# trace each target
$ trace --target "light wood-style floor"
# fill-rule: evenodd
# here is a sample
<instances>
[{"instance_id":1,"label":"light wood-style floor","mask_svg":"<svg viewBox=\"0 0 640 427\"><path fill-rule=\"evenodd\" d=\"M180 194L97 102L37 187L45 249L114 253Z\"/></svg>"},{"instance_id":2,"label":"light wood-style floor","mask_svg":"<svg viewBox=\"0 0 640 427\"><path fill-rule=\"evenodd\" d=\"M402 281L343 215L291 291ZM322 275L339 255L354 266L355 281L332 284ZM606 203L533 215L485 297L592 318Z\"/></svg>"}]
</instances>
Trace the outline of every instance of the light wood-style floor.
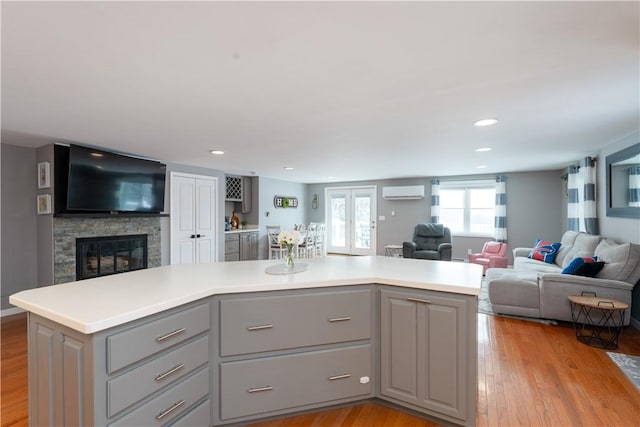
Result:
<instances>
[{"instance_id":1,"label":"light wood-style floor","mask_svg":"<svg viewBox=\"0 0 640 427\"><path fill-rule=\"evenodd\" d=\"M604 350L593 348L578 342L570 325L551 326L514 319L478 314L478 391L477 426L640 426L640 392L611 361ZM0 352L1 356L0 426L28 426L26 319L23 314L2 319ZM378 404L366 403L357 405L255 424L254 427L355 426L369 427L382 426L435 426L436 424ZM628 326L623 333L620 347L617 352L640 356L640 331Z\"/></svg>"}]
</instances>

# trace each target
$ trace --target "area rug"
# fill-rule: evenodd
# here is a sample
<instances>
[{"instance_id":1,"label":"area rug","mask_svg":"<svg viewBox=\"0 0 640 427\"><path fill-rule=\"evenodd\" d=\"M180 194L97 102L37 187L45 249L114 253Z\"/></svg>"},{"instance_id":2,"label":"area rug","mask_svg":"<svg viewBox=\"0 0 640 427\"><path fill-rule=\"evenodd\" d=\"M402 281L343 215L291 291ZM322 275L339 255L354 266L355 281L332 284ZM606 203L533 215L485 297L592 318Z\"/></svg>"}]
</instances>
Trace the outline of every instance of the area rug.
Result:
<instances>
[{"instance_id":1,"label":"area rug","mask_svg":"<svg viewBox=\"0 0 640 427\"><path fill-rule=\"evenodd\" d=\"M607 352L607 354L612 360L623 372L636 387L640 391L640 357L628 355L620 353Z\"/></svg>"},{"instance_id":2,"label":"area rug","mask_svg":"<svg viewBox=\"0 0 640 427\"><path fill-rule=\"evenodd\" d=\"M547 325L557 325L556 321L552 320L533 318L521 316L494 313L489 299L487 285L485 276L484 278L483 276L480 292L478 296L478 312L481 313L503 317L518 319L532 322L541 323Z\"/></svg>"}]
</instances>

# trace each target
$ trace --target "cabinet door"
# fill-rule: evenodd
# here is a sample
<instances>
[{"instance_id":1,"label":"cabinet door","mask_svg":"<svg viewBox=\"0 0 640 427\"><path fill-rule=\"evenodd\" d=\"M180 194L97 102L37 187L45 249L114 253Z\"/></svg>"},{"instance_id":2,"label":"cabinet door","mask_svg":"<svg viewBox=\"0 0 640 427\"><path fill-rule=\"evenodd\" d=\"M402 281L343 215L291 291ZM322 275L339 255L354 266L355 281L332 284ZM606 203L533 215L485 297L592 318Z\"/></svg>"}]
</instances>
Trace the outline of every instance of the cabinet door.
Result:
<instances>
[{"instance_id":1,"label":"cabinet door","mask_svg":"<svg viewBox=\"0 0 640 427\"><path fill-rule=\"evenodd\" d=\"M250 259L250 253L249 234L247 233L244 233L240 234L240 260L246 260Z\"/></svg>"},{"instance_id":2,"label":"cabinet door","mask_svg":"<svg viewBox=\"0 0 640 427\"><path fill-rule=\"evenodd\" d=\"M467 416L467 376L475 373L475 369L468 370L468 364L477 362L467 360L469 356L467 333L468 328L467 319L469 307L465 299L432 292L418 293L410 293L381 290L380 330L381 350L381 393L386 396L446 415L465 420Z\"/></svg>"},{"instance_id":3,"label":"cabinet door","mask_svg":"<svg viewBox=\"0 0 640 427\"><path fill-rule=\"evenodd\" d=\"M251 199L252 195L251 186L251 177L242 177L242 200L241 213L250 213L252 208Z\"/></svg>"},{"instance_id":4,"label":"cabinet door","mask_svg":"<svg viewBox=\"0 0 640 427\"><path fill-rule=\"evenodd\" d=\"M240 233L240 260L258 260L258 233L249 232L251 233Z\"/></svg>"}]
</instances>

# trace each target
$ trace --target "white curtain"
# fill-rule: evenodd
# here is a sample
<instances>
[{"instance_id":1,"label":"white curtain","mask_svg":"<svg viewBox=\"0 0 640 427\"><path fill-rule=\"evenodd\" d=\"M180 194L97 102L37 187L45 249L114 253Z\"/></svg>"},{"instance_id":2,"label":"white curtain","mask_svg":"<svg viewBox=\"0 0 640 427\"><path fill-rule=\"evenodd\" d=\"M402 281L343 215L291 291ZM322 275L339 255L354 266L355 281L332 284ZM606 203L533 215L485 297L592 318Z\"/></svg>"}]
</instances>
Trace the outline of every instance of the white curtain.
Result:
<instances>
[{"instance_id":1,"label":"white curtain","mask_svg":"<svg viewBox=\"0 0 640 427\"><path fill-rule=\"evenodd\" d=\"M640 166L633 166L628 168L629 176L629 182L628 207L640 207Z\"/></svg>"},{"instance_id":2,"label":"white curtain","mask_svg":"<svg viewBox=\"0 0 640 427\"><path fill-rule=\"evenodd\" d=\"M595 159L590 157L586 157L582 166L570 166L568 169L568 230L581 231L595 235L599 233L596 204L596 176Z\"/></svg>"},{"instance_id":3,"label":"white curtain","mask_svg":"<svg viewBox=\"0 0 640 427\"><path fill-rule=\"evenodd\" d=\"M506 193L506 176L498 176L496 179L495 220L495 241L507 243L507 216Z\"/></svg>"},{"instance_id":4,"label":"white curtain","mask_svg":"<svg viewBox=\"0 0 640 427\"><path fill-rule=\"evenodd\" d=\"M439 223L440 205L440 181L437 179L433 179L431 182L432 186L431 187L431 223L435 224Z\"/></svg>"}]
</instances>

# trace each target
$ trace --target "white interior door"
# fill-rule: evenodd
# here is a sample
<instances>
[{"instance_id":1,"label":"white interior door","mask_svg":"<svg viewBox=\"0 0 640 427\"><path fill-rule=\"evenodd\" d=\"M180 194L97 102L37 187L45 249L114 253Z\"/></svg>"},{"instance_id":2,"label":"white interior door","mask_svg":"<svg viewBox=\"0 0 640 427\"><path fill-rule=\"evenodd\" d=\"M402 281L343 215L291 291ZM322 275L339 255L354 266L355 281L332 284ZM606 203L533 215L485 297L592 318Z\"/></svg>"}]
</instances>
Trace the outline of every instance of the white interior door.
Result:
<instances>
[{"instance_id":1,"label":"white interior door","mask_svg":"<svg viewBox=\"0 0 640 427\"><path fill-rule=\"evenodd\" d=\"M216 230L217 218L217 178L185 174L171 173L171 264L209 263L216 261L216 250L217 234Z\"/></svg>"},{"instance_id":2,"label":"white interior door","mask_svg":"<svg viewBox=\"0 0 640 427\"><path fill-rule=\"evenodd\" d=\"M325 218L327 218L327 252L354 255L376 255L376 187L369 187L327 188L325 192L326 207Z\"/></svg>"}]
</instances>

